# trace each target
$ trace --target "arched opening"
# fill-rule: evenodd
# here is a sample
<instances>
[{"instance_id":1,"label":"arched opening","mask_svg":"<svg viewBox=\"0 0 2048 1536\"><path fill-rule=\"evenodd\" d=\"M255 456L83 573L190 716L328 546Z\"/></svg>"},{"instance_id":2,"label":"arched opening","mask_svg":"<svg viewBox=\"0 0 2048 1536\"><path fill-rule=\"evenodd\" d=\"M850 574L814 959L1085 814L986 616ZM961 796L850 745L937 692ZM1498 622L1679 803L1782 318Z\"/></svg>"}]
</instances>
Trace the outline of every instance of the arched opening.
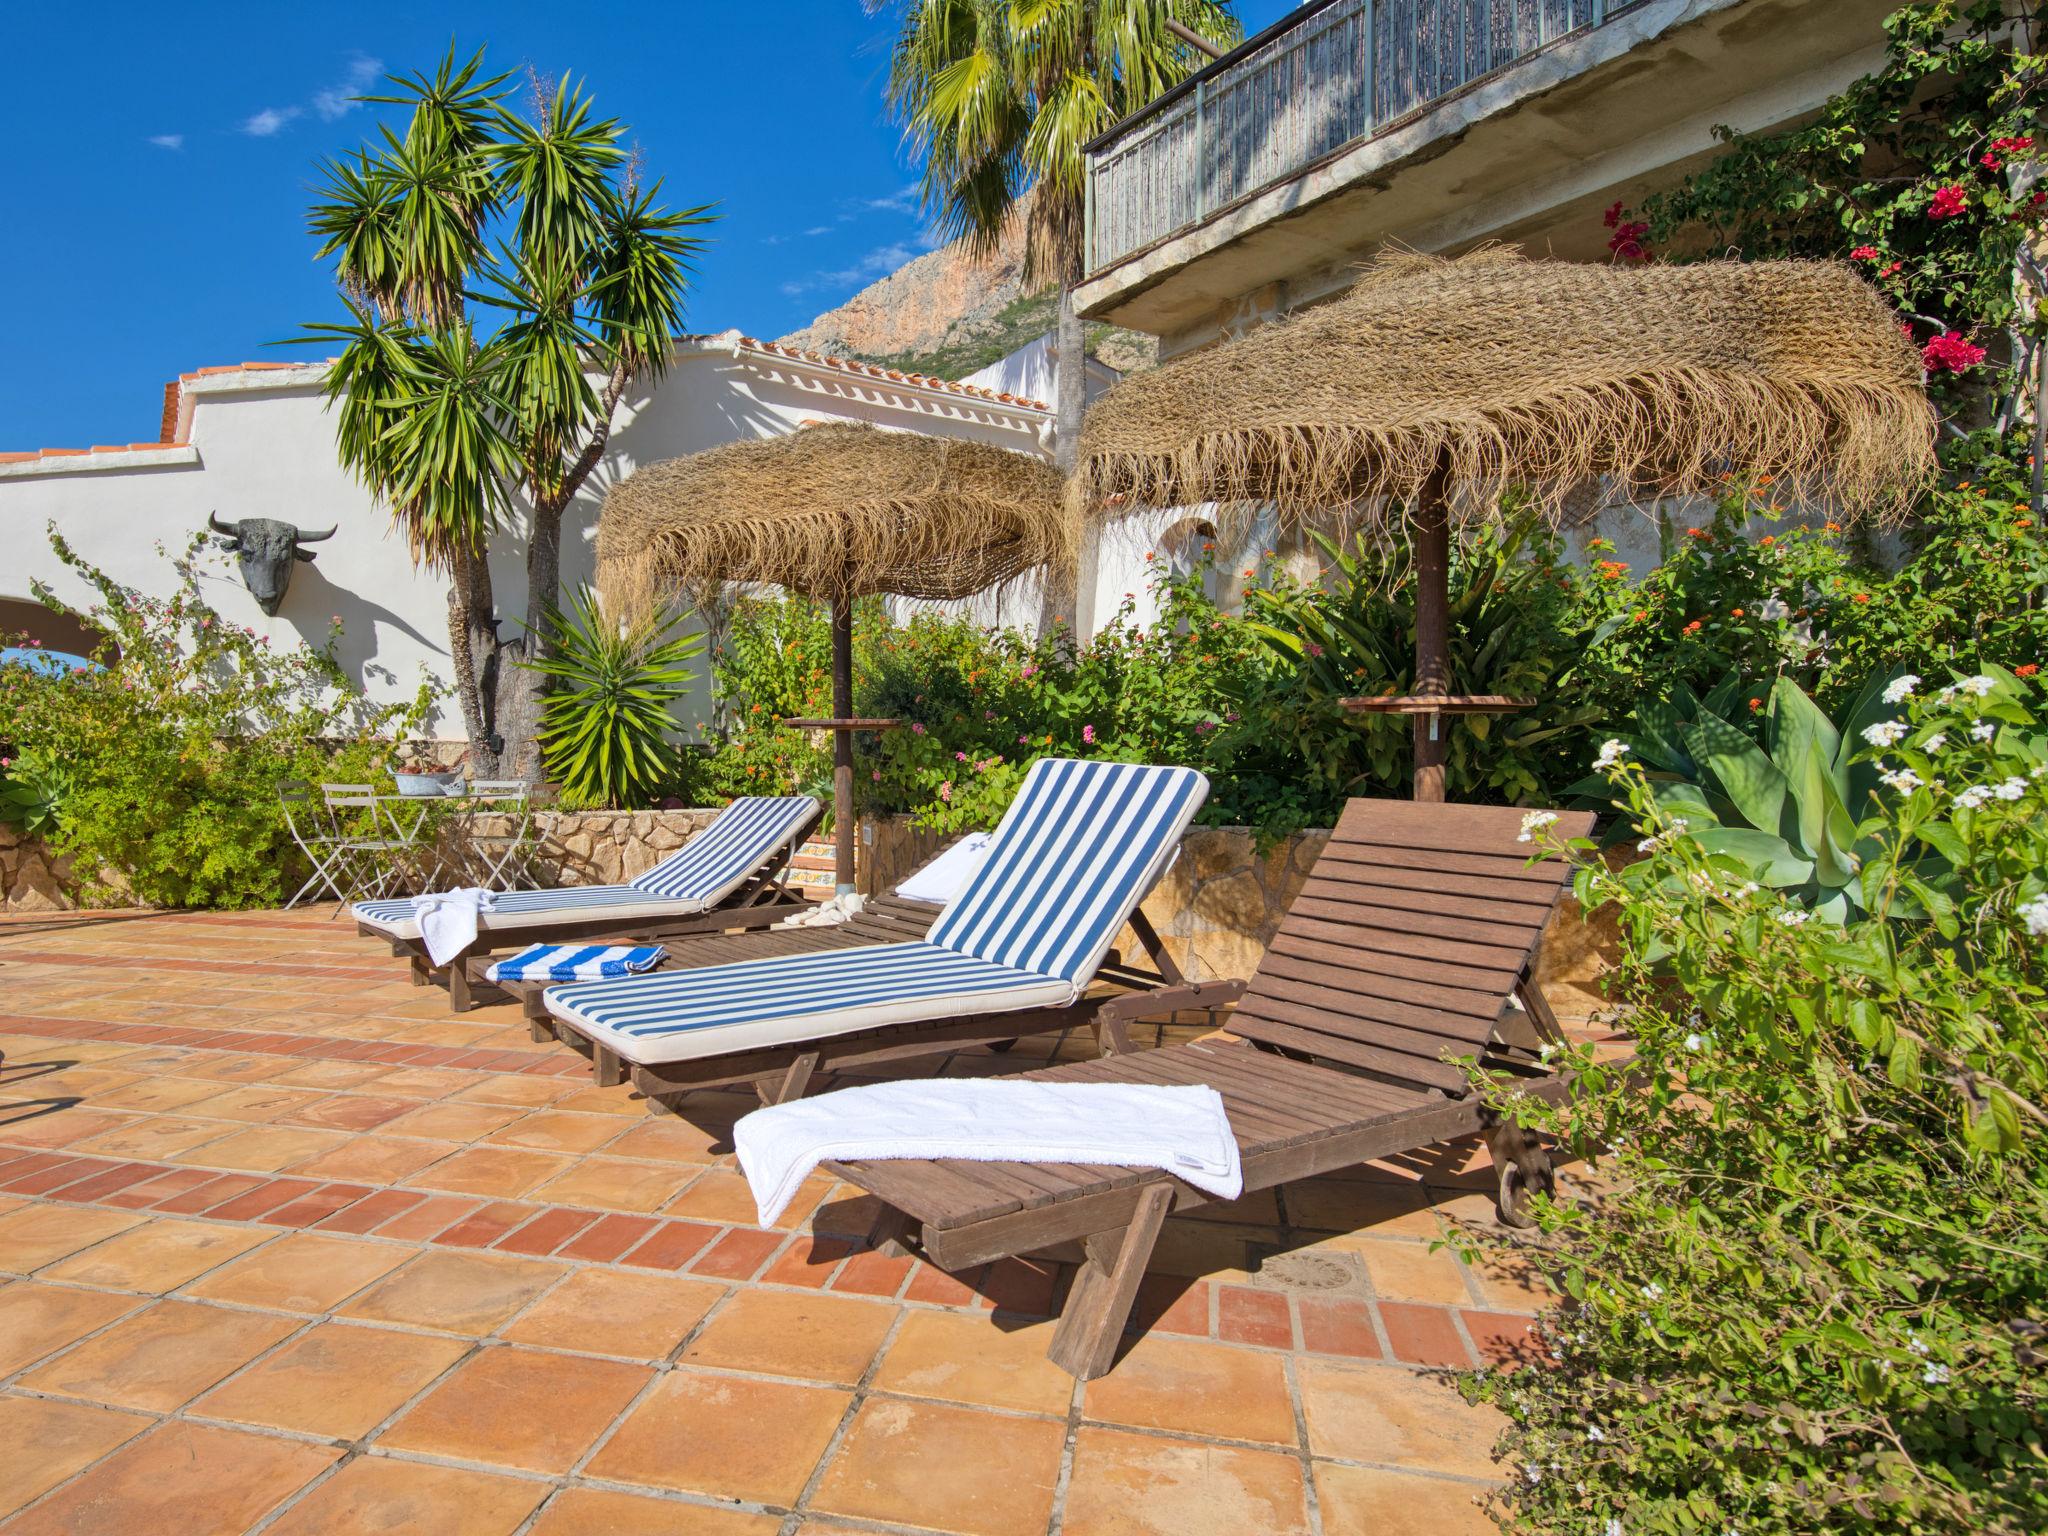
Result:
<instances>
[{"instance_id":1,"label":"arched opening","mask_svg":"<svg viewBox=\"0 0 2048 1536\"><path fill-rule=\"evenodd\" d=\"M31 644L34 649L92 659L101 648L110 644L108 637L97 628L69 611L54 611L33 600L0 598L0 648Z\"/></svg>"}]
</instances>

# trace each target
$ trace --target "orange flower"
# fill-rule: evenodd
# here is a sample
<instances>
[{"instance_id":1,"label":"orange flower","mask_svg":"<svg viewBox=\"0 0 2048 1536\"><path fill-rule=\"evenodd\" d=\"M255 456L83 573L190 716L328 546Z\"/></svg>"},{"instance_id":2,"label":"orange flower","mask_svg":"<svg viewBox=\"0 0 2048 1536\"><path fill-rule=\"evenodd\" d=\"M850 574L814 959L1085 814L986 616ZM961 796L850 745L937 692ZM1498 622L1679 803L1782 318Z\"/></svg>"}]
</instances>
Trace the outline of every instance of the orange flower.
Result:
<instances>
[{"instance_id":1,"label":"orange flower","mask_svg":"<svg viewBox=\"0 0 2048 1536\"><path fill-rule=\"evenodd\" d=\"M1744 609L1738 607L1731 611L1731 617L1738 619L1744 617Z\"/></svg>"},{"instance_id":2,"label":"orange flower","mask_svg":"<svg viewBox=\"0 0 2048 1536\"><path fill-rule=\"evenodd\" d=\"M1759 712L1763 706L1763 702L1761 698L1753 697L1748 700L1748 706L1751 712Z\"/></svg>"},{"instance_id":3,"label":"orange flower","mask_svg":"<svg viewBox=\"0 0 2048 1536\"><path fill-rule=\"evenodd\" d=\"M1643 610L1636 610L1633 615L1634 622L1642 622L1648 619L1647 611Z\"/></svg>"},{"instance_id":4,"label":"orange flower","mask_svg":"<svg viewBox=\"0 0 2048 1536\"><path fill-rule=\"evenodd\" d=\"M2030 678L2038 674L2040 670L2039 664L2033 663L2027 663L2014 668L2015 675L2024 678Z\"/></svg>"},{"instance_id":5,"label":"orange flower","mask_svg":"<svg viewBox=\"0 0 2048 1536\"><path fill-rule=\"evenodd\" d=\"M1697 632L1702 628L1702 621L1698 620L1694 620L1687 624L1682 633L1689 634Z\"/></svg>"},{"instance_id":6,"label":"orange flower","mask_svg":"<svg viewBox=\"0 0 2048 1536\"><path fill-rule=\"evenodd\" d=\"M1776 536L1765 536L1760 541L1760 547L1767 548L1773 547L1777 541Z\"/></svg>"},{"instance_id":7,"label":"orange flower","mask_svg":"<svg viewBox=\"0 0 2048 1536\"><path fill-rule=\"evenodd\" d=\"M1852 595L1852 600L1859 604L1868 604L1870 600L1869 594L1859 592Z\"/></svg>"},{"instance_id":8,"label":"orange flower","mask_svg":"<svg viewBox=\"0 0 2048 1536\"><path fill-rule=\"evenodd\" d=\"M2034 525L2030 518L2023 518L2016 521L2013 525L2015 531L2023 531L2029 529Z\"/></svg>"},{"instance_id":9,"label":"orange flower","mask_svg":"<svg viewBox=\"0 0 2048 1536\"><path fill-rule=\"evenodd\" d=\"M1824 525L1824 531L1831 533L1841 533L1842 527L1838 522L1830 521Z\"/></svg>"}]
</instances>

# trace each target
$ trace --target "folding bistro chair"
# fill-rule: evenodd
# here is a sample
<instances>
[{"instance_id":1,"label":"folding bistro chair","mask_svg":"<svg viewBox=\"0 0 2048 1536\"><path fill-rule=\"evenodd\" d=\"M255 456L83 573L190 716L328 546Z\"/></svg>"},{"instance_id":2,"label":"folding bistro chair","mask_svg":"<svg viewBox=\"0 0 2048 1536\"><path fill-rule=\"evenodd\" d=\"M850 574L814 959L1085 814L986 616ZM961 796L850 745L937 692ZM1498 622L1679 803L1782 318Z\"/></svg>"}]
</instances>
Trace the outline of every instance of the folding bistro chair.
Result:
<instances>
[{"instance_id":1,"label":"folding bistro chair","mask_svg":"<svg viewBox=\"0 0 2048 1536\"><path fill-rule=\"evenodd\" d=\"M473 860L476 884L495 891L512 891L532 882L533 825L534 809L532 786L520 779L473 780L467 799L462 850ZM505 833L483 833L476 830L477 822L483 816L503 817L511 824Z\"/></svg>"},{"instance_id":2,"label":"folding bistro chair","mask_svg":"<svg viewBox=\"0 0 2048 1536\"><path fill-rule=\"evenodd\" d=\"M418 866L416 842L405 836L385 810L372 784L321 784L325 807L340 833L338 871L350 889L344 900L351 903L366 897L377 899L386 895ZM350 812L360 812L369 830L349 830L343 818Z\"/></svg>"},{"instance_id":3,"label":"folding bistro chair","mask_svg":"<svg viewBox=\"0 0 2048 1536\"><path fill-rule=\"evenodd\" d=\"M323 885L338 903L346 904L351 898L337 882L337 873L343 861L342 837L332 812L316 802L307 781L291 780L279 783L278 795L289 835L309 863L312 873L284 905L288 911Z\"/></svg>"}]
</instances>

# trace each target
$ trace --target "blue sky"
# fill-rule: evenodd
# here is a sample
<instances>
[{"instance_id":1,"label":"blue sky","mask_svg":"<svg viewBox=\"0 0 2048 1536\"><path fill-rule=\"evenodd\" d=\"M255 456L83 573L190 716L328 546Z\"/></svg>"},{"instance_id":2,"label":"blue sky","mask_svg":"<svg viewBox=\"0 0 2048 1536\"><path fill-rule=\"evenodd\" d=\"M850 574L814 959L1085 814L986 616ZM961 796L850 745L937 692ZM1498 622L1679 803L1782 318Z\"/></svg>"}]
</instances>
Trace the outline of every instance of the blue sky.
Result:
<instances>
[{"instance_id":1,"label":"blue sky","mask_svg":"<svg viewBox=\"0 0 2048 1536\"><path fill-rule=\"evenodd\" d=\"M0 348L0 450L154 440L164 381L203 365L304 355L271 345L308 320L336 318L336 302L303 224L315 160L354 147L372 131L371 111L346 100L379 72L430 69L450 44L487 48L491 66L587 78L601 112L625 120L672 203L722 205L688 308L692 330L740 329L769 338L797 327L931 244L912 191L915 173L881 101L890 19L864 16L859 0L636 0L605 6L574 0L336 6L194 0L172 10L120 0L9 7L10 56L21 62L0 97L0 137L18 150L8 168L10 228L0 246L0 290L14 294ZM1240 0L1248 32L1285 13L1286 0Z\"/></svg>"}]
</instances>

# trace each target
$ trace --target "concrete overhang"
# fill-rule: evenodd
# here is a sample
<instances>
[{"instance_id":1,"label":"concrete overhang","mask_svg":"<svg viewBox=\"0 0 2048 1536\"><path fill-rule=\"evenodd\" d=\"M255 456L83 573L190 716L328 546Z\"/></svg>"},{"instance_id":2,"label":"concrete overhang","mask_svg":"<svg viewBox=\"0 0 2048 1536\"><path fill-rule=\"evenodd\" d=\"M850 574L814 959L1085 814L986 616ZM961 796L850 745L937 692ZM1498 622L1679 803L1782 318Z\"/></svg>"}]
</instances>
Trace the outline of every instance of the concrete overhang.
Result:
<instances>
[{"instance_id":1,"label":"concrete overhang","mask_svg":"<svg viewBox=\"0 0 2048 1536\"><path fill-rule=\"evenodd\" d=\"M1795 122L1852 81L1882 66L1882 20L1897 0L1655 0L1601 27L1574 35L1365 140L1361 140L1092 276L1075 291L1082 315L1163 337L1167 354L1204 344L1247 310L1290 308L1343 286L1359 261L1390 242L1422 250L1456 250L1487 239L1520 239L1544 255L1604 260L1606 233L1596 214L1603 201L1634 199L1711 158L1720 124L1751 133Z\"/></svg>"}]
</instances>

